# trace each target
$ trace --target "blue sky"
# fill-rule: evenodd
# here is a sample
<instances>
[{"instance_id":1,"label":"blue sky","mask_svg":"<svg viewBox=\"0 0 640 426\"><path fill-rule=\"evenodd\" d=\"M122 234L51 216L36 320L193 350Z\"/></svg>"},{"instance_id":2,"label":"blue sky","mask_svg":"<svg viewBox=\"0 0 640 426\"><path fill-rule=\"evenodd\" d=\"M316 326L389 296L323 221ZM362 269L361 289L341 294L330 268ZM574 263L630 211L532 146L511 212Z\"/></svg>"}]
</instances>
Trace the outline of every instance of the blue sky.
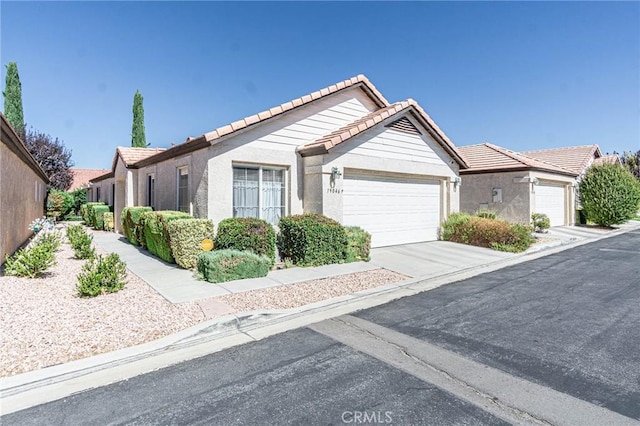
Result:
<instances>
[{"instance_id":1,"label":"blue sky","mask_svg":"<svg viewBox=\"0 0 640 426\"><path fill-rule=\"evenodd\" d=\"M153 146L165 147L361 73L391 101L415 98L458 147L487 141L516 150L598 143L604 152L640 149L640 2L438 2L308 3L286 2L237 3L195 2L2 2L1 14L2 88L8 61L17 61L22 84L25 122L64 141L77 167L110 168L116 145L130 146L133 94L139 89L144 97L146 136Z\"/></svg>"}]
</instances>

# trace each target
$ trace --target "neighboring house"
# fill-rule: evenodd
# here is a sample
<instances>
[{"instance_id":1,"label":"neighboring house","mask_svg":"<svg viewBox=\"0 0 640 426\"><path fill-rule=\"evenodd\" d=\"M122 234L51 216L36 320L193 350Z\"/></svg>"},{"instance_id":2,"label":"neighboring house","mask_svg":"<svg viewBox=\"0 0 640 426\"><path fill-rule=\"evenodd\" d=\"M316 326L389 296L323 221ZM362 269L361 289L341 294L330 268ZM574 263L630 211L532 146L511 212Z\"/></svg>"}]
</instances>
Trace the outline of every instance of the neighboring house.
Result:
<instances>
[{"instance_id":1,"label":"neighboring house","mask_svg":"<svg viewBox=\"0 0 640 426\"><path fill-rule=\"evenodd\" d=\"M600 158L602 158L602 154L597 144L591 145L573 146L521 152L521 154L562 167L576 173L578 177L576 182L579 182L591 165Z\"/></svg>"},{"instance_id":2,"label":"neighboring house","mask_svg":"<svg viewBox=\"0 0 640 426\"><path fill-rule=\"evenodd\" d=\"M94 178L98 177L110 172L110 170L100 169L89 169L71 168L72 173L73 177L72 183L70 187L67 191L72 192L78 189L88 189L89 185L89 181Z\"/></svg>"},{"instance_id":3,"label":"neighboring house","mask_svg":"<svg viewBox=\"0 0 640 426\"><path fill-rule=\"evenodd\" d=\"M527 155L519 153L488 143L468 146L458 148L469 164L469 168L459 171L462 177L461 198L461 211L473 213L480 209L488 209L496 212L500 218L513 222L530 223L532 213L543 213L550 217L551 226L568 225L575 223L575 193L576 179L591 162L586 157L574 162L567 157L561 163L564 167L545 160L540 151Z\"/></svg>"},{"instance_id":4,"label":"neighboring house","mask_svg":"<svg viewBox=\"0 0 640 426\"><path fill-rule=\"evenodd\" d=\"M27 228L33 220L44 216L44 205L47 185L49 181L43 170L27 149L25 145L6 119L4 115L0 114L1 122L0 175L0 264L4 263L6 255L10 255L24 243L34 233Z\"/></svg>"},{"instance_id":5,"label":"neighboring house","mask_svg":"<svg viewBox=\"0 0 640 426\"><path fill-rule=\"evenodd\" d=\"M454 145L415 101L411 100L390 104L365 76L360 75L222 127L160 152L147 148L117 148L111 173L91 180L94 190L100 187L100 196L113 185L116 225L120 226L119 214L125 206L152 205L156 210L175 209L213 220L216 224L228 217L259 217L275 225L282 216L307 212L322 213L346 225L359 225L371 233L373 247L422 241L437 240L440 223L459 208L458 172L468 166ZM133 154L146 158L132 159Z\"/></svg>"},{"instance_id":6,"label":"neighboring house","mask_svg":"<svg viewBox=\"0 0 640 426\"><path fill-rule=\"evenodd\" d=\"M596 165L608 164L619 165L623 165L622 161L619 155L617 154L609 154L595 159L593 164Z\"/></svg>"}]
</instances>

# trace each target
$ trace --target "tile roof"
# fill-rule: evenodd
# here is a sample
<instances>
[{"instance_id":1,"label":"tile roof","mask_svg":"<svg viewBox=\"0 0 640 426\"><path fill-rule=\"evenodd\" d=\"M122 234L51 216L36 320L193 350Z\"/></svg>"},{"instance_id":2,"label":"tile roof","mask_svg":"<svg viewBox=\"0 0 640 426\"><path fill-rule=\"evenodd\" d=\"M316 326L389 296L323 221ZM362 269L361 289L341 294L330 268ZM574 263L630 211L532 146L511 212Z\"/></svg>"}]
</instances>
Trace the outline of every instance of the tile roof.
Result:
<instances>
[{"instance_id":1,"label":"tile roof","mask_svg":"<svg viewBox=\"0 0 640 426\"><path fill-rule=\"evenodd\" d=\"M609 155L605 155L601 157L596 158L594 161L594 165L611 164L622 164L621 160L618 154L613 154Z\"/></svg>"},{"instance_id":2,"label":"tile roof","mask_svg":"<svg viewBox=\"0 0 640 426\"><path fill-rule=\"evenodd\" d=\"M522 152L521 153L539 160L554 164L569 170L577 174L581 174L590 164L592 158L597 158L602 156L597 144L589 145L565 147Z\"/></svg>"},{"instance_id":3,"label":"tile roof","mask_svg":"<svg viewBox=\"0 0 640 426\"><path fill-rule=\"evenodd\" d=\"M335 131L297 149L303 156L317 154L325 152L361 133L371 128L390 117L401 113L406 110L410 110L417 113L417 118L423 119L426 123L425 128L434 132L436 141L440 139L443 146L457 161L464 168L468 165L463 156L447 136L435 123L413 98L390 105L373 112Z\"/></svg>"},{"instance_id":4,"label":"tile roof","mask_svg":"<svg viewBox=\"0 0 640 426\"><path fill-rule=\"evenodd\" d=\"M542 170L565 175L576 176L578 173L550 163L488 143L461 147L457 148L466 158L470 167L465 170L461 170L461 174L467 174L487 172L531 169Z\"/></svg>"},{"instance_id":5,"label":"tile roof","mask_svg":"<svg viewBox=\"0 0 640 426\"><path fill-rule=\"evenodd\" d=\"M119 155L122 159L126 166L128 167L139 161L140 161L166 150L165 148L150 148L128 147L124 147L118 146L116 156ZM115 164L116 159L114 158L114 168Z\"/></svg>"},{"instance_id":6,"label":"tile roof","mask_svg":"<svg viewBox=\"0 0 640 426\"><path fill-rule=\"evenodd\" d=\"M102 169L88 169L72 168L71 170L73 174L73 179L71 187L66 191L70 192L77 189L86 188L90 180L101 176L105 174L110 172L110 170Z\"/></svg>"},{"instance_id":7,"label":"tile roof","mask_svg":"<svg viewBox=\"0 0 640 426\"><path fill-rule=\"evenodd\" d=\"M140 160L140 164L134 166L140 167L170 158L174 156L206 147L217 140L249 127L278 116L297 108L345 89L352 87L360 86L369 97L381 108L389 107L389 103L384 97L364 75L360 74L356 76L274 107L231 123L213 130L195 138L189 138L183 143L169 149L164 153L152 158Z\"/></svg>"}]
</instances>

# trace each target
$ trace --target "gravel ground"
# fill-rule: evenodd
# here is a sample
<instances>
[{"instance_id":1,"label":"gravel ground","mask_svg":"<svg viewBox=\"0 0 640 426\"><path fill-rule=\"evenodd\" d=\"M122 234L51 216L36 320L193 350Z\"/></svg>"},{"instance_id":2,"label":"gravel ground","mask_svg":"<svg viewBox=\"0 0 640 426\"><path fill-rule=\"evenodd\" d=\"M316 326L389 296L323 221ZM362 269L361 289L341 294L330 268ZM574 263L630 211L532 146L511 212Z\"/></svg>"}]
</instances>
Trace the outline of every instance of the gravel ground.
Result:
<instances>
[{"instance_id":1,"label":"gravel ground","mask_svg":"<svg viewBox=\"0 0 640 426\"><path fill-rule=\"evenodd\" d=\"M85 261L75 259L69 244L63 244L56 254L57 264L39 279L31 279L0 275L0 323L2 327L0 342L2 353L0 360L0 377L6 377L148 342L187 328L205 320L205 315L197 302L171 304L137 276L128 271L128 283L121 291L92 298L79 298L76 293L76 277ZM283 286L213 298L230 306L236 312L264 309L284 309L296 307L402 280L408 277L381 269Z\"/></svg>"},{"instance_id":2,"label":"gravel ground","mask_svg":"<svg viewBox=\"0 0 640 426\"><path fill-rule=\"evenodd\" d=\"M0 336L0 345L2 352L0 359L0 377L9 376L151 341L186 328L204 320L204 315L196 302L174 305L167 301L134 274L128 272L128 284L119 292L91 298L80 298L75 294L76 278L84 261L73 258L73 252L68 244L63 244L57 254L57 265L41 278L31 279L8 276L0 276L0 322L2 329Z\"/></svg>"},{"instance_id":3,"label":"gravel ground","mask_svg":"<svg viewBox=\"0 0 640 426\"><path fill-rule=\"evenodd\" d=\"M236 312L251 311L249 310L286 309L296 307L384 285L390 283L402 281L408 277L383 269L342 275L329 278L308 281L296 284L251 291L218 297L216 299L234 308Z\"/></svg>"}]
</instances>

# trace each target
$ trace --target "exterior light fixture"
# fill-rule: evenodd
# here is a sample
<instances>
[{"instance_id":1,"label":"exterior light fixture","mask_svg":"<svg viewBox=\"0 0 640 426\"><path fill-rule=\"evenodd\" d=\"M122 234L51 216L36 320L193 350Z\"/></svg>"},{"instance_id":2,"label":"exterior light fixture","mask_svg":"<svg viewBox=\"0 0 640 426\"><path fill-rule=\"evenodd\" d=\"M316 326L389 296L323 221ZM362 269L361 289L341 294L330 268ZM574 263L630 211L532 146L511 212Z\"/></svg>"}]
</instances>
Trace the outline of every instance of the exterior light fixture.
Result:
<instances>
[{"instance_id":1,"label":"exterior light fixture","mask_svg":"<svg viewBox=\"0 0 640 426\"><path fill-rule=\"evenodd\" d=\"M331 170L331 180L335 181L338 177L339 178L342 174L337 167L333 166Z\"/></svg>"},{"instance_id":2,"label":"exterior light fixture","mask_svg":"<svg viewBox=\"0 0 640 426\"><path fill-rule=\"evenodd\" d=\"M454 187L461 187L462 183L461 177L457 176L453 179Z\"/></svg>"}]
</instances>

